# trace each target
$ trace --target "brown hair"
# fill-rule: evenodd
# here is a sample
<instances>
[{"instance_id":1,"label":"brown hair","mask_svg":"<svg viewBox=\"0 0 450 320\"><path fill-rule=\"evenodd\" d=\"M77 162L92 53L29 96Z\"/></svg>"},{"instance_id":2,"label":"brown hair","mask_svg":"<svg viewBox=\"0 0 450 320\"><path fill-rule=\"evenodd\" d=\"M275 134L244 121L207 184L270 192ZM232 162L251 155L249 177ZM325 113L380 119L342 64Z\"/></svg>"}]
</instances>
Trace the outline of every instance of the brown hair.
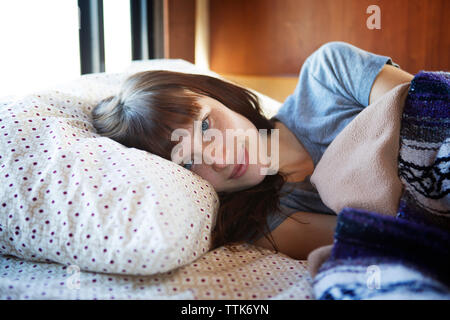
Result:
<instances>
[{"instance_id":1,"label":"brown hair","mask_svg":"<svg viewBox=\"0 0 450 320\"><path fill-rule=\"evenodd\" d=\"M252 122L257 129L267 129L268 135L274 127L274 121L265 117L262 112L257 96L250 91L228 82L210 76L158 70L141 72L133 75L125 81L119 95L104 99L94 108L92 114L94 126L99 134L109 137L128 147L139 148L171 161L171 150L179 142L170 140L172 130L190 124L199 117L199 108L196 102L199 95L205 95L217 100L232 110L244 116ZM218 192L220 203L215 227L212 233L212 247L216 248L222 245L239 243L248 240L256 240L262 233L270 242L276 251L278 251L267 224L267 216L271 213L278 211L281 188L287 178L279 172L274 175L267 175L261 183L248 189L232 193Z\"/></svg>"}]
</instances>

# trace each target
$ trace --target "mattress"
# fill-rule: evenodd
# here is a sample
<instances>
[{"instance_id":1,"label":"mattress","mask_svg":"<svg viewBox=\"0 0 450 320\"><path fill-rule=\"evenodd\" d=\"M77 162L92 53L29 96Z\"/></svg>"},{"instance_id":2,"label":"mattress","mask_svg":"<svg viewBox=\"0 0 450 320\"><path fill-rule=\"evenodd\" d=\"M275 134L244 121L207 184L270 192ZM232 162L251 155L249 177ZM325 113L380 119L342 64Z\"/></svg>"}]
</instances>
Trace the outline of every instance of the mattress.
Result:
<instances>
[{"instance_id":1,"label":"mattress","mask_svg":"<svg viewBox=\"0 0 450 320\"><path fill-rule=\"evenodd\" d=\"M171 300L175 299L192 300L292 300L307 300L314 299L312 288L312 280L307 270L307 262L290 258L285 255L247 244L234 246L234 250L223 246L209 252L188 265L163 273L147 276L121 275L80 271L78 267L51 263L26 261L10 256L0 256L0 300L44 300L48 299L81 300L112 300L145 299Z\"/></svg>"}]
</instances>

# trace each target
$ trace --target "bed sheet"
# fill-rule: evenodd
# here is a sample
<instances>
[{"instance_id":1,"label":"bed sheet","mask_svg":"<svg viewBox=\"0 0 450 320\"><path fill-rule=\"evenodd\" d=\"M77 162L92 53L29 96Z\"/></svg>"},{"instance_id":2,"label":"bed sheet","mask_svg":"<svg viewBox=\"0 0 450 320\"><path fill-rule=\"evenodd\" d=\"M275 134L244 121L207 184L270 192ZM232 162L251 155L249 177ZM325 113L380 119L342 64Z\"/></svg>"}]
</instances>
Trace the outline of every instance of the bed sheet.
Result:
<instances>
[{"instance_id":1,"label":"bed sheet","mask_svg":"<svg viewBox=\"0 0 450 320\"><path fill-rule=\"evenodd\" d=\"M0 256L0 300L45 300L49 299L80 300L107 300L148 299L168 300L172 299L195 300L303 300L314 299L312 288L312 279L307 270L307 261L293 259L283 254L246 244L234 246L236 252L224 246L211 251L189 264L168 272L147 276L135 276L95 273L80 271L76 265L69 266L51 263L25 261L11 256Z\"/></svg>"}]
</instances>

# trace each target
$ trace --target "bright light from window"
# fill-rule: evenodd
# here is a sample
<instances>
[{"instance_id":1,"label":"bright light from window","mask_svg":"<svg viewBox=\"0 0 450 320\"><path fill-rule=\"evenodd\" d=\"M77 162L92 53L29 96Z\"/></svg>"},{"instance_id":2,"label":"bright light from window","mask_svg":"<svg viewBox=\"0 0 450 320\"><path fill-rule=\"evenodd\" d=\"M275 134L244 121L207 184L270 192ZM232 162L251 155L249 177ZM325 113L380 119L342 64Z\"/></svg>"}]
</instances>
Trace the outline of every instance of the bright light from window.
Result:
<instances>
[{"instance_id":1,"label":"bright light from window","mask_svg":"<svg viewBox=\"0 0 450 320\"><path fill-rule=\"evenodd\" d=\"M80 75L79 39L78 20L78 6L76 0L16 0L12 1L0 1L0 96L18 95L50 87L51 85L73 79Z\"/></svg>"},{"instance_id":2,"label":"bright light from window","mask_svg":"<svg viewBox=\"0 0 450 320\"><path fill-rule=\"evenodd\" d=\"M123 72L125 68L129 66L131 62L131 33L130 10L130 0L107 0L103 2L104 26L105 52L105 72Z\"/></svg>"},{"instance_id":3,"label":"bright light from window","mask_svg":"<svg viewBox=\"0 0 450 320\"><path fill-rule=\"evenodd\" d=\"M195 63L197 66L207 70L209 70L209 13L209 0L196 0L196 18L195 49Z\"/></svg>"}]
</instances>

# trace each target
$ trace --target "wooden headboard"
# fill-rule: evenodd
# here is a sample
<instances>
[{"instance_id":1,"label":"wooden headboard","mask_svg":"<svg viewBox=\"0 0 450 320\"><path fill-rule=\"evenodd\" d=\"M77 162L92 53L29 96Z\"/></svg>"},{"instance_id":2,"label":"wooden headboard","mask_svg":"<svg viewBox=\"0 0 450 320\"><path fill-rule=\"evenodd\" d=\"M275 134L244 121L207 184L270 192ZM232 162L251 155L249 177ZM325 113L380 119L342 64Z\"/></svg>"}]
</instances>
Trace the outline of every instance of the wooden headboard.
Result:
<instances>
[{"instance_id":1,"label":"wooden headboard","mask_svg":"<svg viewBox=\"0 0 450 320\"><path fill-rule=\"evenodd\" d=\"M163 0L165 5L165 58L181 58L195 63L195 50L196 14L202 11L202 19L197 19L197 27L199 21L206 17L206 27L209 41L205 46L208 52L210 69L238 83L260 91L280 101L284 100L294 89L299 71L305 59L324 43L331 41L345 41L366 50L391 57L405 70L413 74L421 70L450 70L450 20L447 16L450 11L450 0ZM377 5L380 11L379 29L369 29L366 22L374 13L367 8L372 5Z\"/></svg>"},{"instance_id":2,"label":"wooden headboard","mask_svg":"<svg viewBox=\"0 0 450 320\"><path fill-rule=\"evenodd\" d=\"M414 74L421 70L450 70L450 20L448 16L450 9L450 1L446 0L225 0L210 0L210 67L214 72L247 75L282 76L290 76L298 74L299 69L306 58L323 43L331 41L345 41L372 52L390 56L405 70ZM380 29L368 29L366 21L372 15L366 12L370 5L377 5L380 10Z\"/></svg>"}]
</instances>

